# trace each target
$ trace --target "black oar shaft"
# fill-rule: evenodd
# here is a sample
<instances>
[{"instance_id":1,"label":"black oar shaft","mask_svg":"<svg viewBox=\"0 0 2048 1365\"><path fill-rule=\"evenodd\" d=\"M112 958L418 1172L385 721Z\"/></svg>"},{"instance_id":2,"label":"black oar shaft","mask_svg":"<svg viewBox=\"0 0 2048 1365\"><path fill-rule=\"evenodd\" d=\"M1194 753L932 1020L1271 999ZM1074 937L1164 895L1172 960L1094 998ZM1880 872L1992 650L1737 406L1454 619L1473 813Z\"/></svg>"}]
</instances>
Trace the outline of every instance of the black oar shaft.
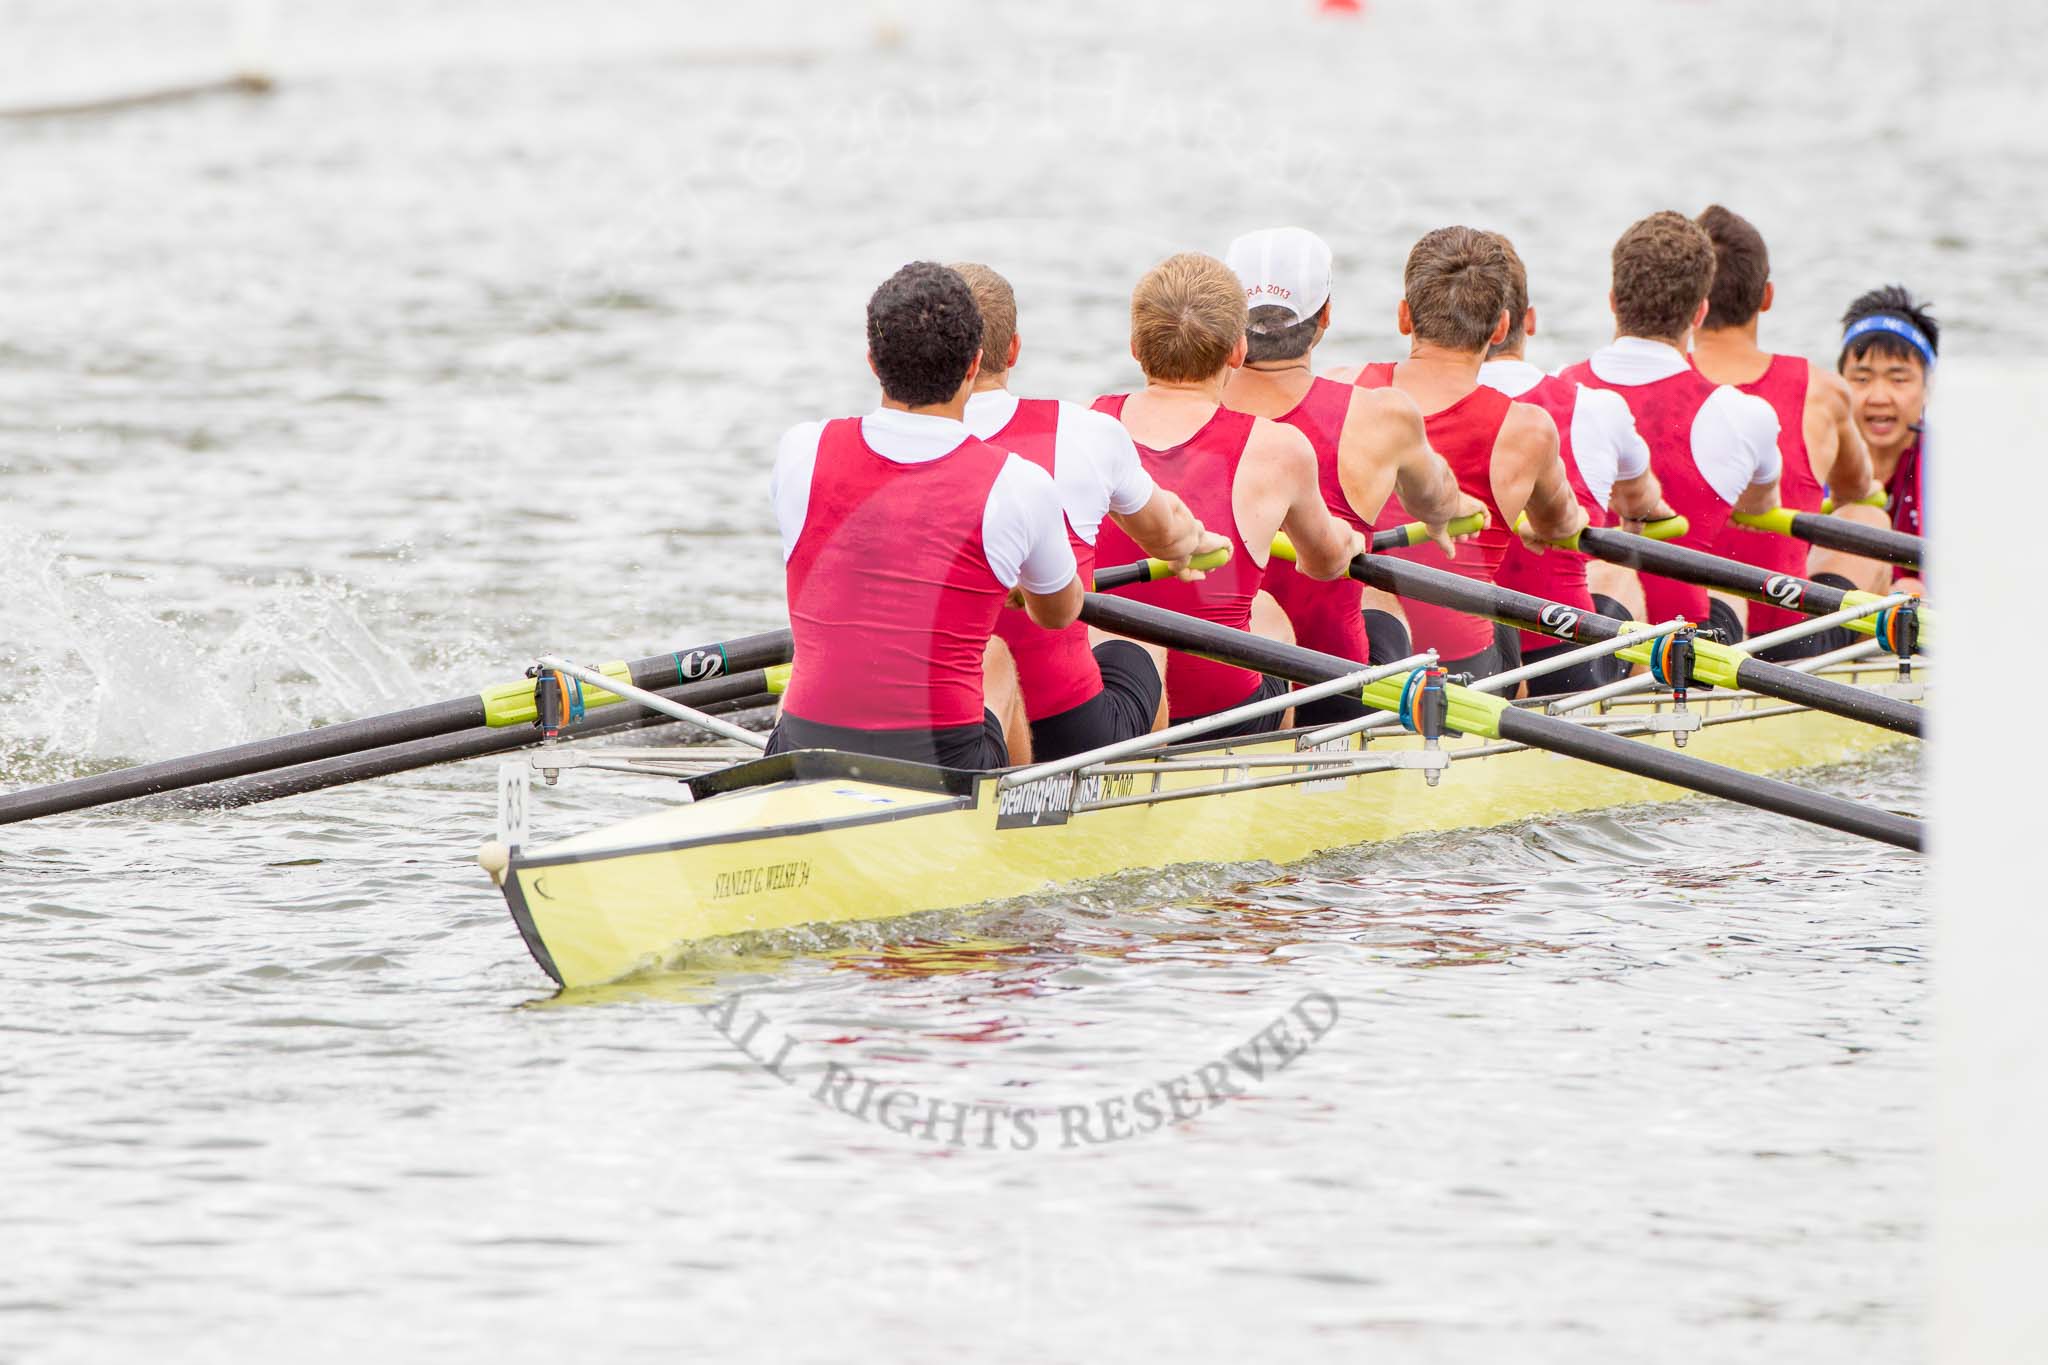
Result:
<instances>
[{"instance_id":1,"label":"black oar shaft","mask_svg":"<svg viewBox=\"0 0 2048 1365\"><path fill-rule=\"evenodd\" d=\"M1352 577L1384 591L1576 642L1588 643L1608 640L1631 629L1633 624L1393 557L1370 555L1353 560ZM1878 695L1747 656L1737 666L1737 683L1755 692L1879 726L1896 733L1924 737L1925 709L1895 698ZM1658 549L1672 548L1632 535L1622 538ZM1839 591L1813 585L1840 597Z\"/></svg>"},{"instance_id":2,"label":"black oar shaft","mask_svg":"<svg viewBox=\"0 0 2048 1365\"><path fill-rule=\"evenodd\" d=\"M1510 707L1499 716L1500 737L1757 808L1912 851L1924 851L1924 824L1917 819L1696 758L1535 712Z\"/></svg>"},{"instance_id":3,"label":"black oar shaft","mask_svg":"<svg viewBox=\"0 0 2048 1365\"><path fill-rule=\"evenodd\" d=\"M222 809L244 806L451 762L511 752L545 742L534 727L521 726L496 729L476 729L369 750L150 797L147 808ZM772 704L765 672L753 670L730 677L660 691L660 695L717 715ZM582 739L662 726L688 723L630 706L594 712L562 728L563 739Z\"/></svg>"},{"instance_id":4,"label":"black oar shaft","mask_svg":"<svg viewBox=\"0 0 2048 1365\"><path fill-rule=\"evenodd\" d=\"M1793 513L1789 520L1789 534L1811 544L1913 569L1921 568L1926 551L1923 537L1886 528L1867 525L1840 517L1813 513Z\"/></svg>"},{"instance_id":5,"label":"black oar shaft","mask_svg":"<svg viewBox=\"0 0 2048 1365\"><path fill-rule=\"evenodd\" d=\"M1613 767L1677 787L1755 805L1811 823L1915 850L1924 848L1924 826L1919 821L1765 777L1740 773L1717 764L1619 736L1600 734L1568 720L1510 707L1501 712L1500 736L1538 748ZM1275 642L1139 602L1090 594L1083 603L1082 620L1097 628L1303 683L1322 682L1358 669L1354 661Z\"/></svg>"},{"instance_id":6,"label":"black oar shaft","mask_svg":"<svg viewBox=\"0 0 2048 1365\"><path fill-rule=\"evenodd\" d=\"M1851 604L1850 595L1854 592L1682 546L1610 529L1586 528L1579 536L1579 548L1592 556L1614 564L1729 593L1758 602L1809 615L1825 615Z\"/></svg>"},{"instance_id":7,"label":"black oar shaft","mask_svg":"<svg viewBox=\"0 0 2048 1365\"><path fill-rule=\"evenodd\" d=\"M375 717L338 723L297 734L247 743L187 757L137 766L0 796L0 824L18 822L378 748L440 736L484 726L486 717L483 699L475 695ZM791 646L789 631L776 631L641 659L629 665L633 684L651 690L788 662Z\"/></svg>"}]
</instances>

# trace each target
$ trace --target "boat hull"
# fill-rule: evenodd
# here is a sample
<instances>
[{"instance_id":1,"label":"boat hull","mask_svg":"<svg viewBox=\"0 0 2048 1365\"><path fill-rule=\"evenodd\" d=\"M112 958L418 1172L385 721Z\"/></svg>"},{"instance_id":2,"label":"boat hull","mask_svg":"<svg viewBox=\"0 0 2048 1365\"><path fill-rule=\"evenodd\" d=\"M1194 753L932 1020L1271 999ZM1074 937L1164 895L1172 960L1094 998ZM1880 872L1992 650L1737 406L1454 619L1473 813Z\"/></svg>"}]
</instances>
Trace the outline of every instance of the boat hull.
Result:
<instances>
[{"instance_id":1,"label":"boat hull","mask_svg":"<svg viewBox=\"0 0 2048 1365\"><path fill-rule=\"evenodd\" d=\"M1033 895L1116 874L1186 864L1299 861L1330 850L1410 836L1687 796L1662 783L1516 746L1450 736L1443 744L1454 761L1433 789L1420 771L1395 768L1308 783L1206 791L1232 774L1177 772L1102 778L1101 798L1154 791L1182 797L1053 816L1035 825L1003 811L994 779L830 754L787 756L733 770L726 789L612 828L513 853L500 881L515 919L540 965L565 986L592 985L661 966L694 941L803 925L888 918ZM1703 702L1708 725L1689 736L1688 754L1757 774L1838 761L1903 742L1896 735L1848 720L1752 699ZM1290 755L1291 740L1232 746L1239 759ZM1371 755L1416 751L1418 739L1374 739Z\"/></svg>"}]
</instances>

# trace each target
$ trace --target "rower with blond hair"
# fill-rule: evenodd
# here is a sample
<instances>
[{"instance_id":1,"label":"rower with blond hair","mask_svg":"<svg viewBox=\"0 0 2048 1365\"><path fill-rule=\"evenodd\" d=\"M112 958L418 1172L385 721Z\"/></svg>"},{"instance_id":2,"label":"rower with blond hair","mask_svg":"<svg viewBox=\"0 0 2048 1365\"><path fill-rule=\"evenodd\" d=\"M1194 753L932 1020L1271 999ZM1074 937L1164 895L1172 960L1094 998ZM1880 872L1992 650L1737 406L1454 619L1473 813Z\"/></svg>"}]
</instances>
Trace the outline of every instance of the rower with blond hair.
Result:
<instances>
[{"instance_id":1,"label":"rower with blond hair","mask_svg":"<svg viewBox=\"0 0 2048 1365\"><path fill-rule=\"evenodd\" d=\"M1131 352L1147 379L1142 391L1100 397L1094 406L1118 419L1131 435L1146 469L1157 482L1175 489L1205 526L1229 539L1232 558L1199 582L1163 581L1122 590L1127 595L1239 630L1248 629L1275 534L1285 530L1293 541L1299 570L1314 581L1339 579L1366 544L1358 530L1332 517L1320 484L1315 449L1298 429L1222 405L1230 374L1245 362L1248 312L1242 284L1226 264L1208 255L1182 252L1153 267L1136 286L1131 301ZM1289 686L1283 680L1176 651L1168 655L1167 687L1170 718L1177 723L1283 694ZM1106 564L1139 557L1140 549L1120 528L1107 527L1097 544L1097 559ZM1278 712L1214 732L1221 738L1279 729L1286 713Z\"/></svg>"}]
</instances>

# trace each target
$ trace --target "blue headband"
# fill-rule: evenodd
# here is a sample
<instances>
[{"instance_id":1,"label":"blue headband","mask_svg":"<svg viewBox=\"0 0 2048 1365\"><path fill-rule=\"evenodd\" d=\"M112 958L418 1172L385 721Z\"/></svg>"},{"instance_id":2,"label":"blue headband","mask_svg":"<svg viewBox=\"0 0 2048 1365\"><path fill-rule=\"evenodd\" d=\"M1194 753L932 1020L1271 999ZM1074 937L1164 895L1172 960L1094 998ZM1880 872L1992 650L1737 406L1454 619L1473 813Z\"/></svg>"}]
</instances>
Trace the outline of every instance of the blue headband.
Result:
<instances>
[{"instance_id":1,"label":"blue headband","mask_svg":"<svg viewBox=\"0 0 2048 1365\"><path fill-rule=\"evenodd\" d=\"M1923 332L1909 320L1892 314L1874 314L1859 319L1847 328L1842 338L1841 349L1845 354L1853 342L1876 331L1890 333L1908 342L1921 356L1926 367L1931 370L1937 361L1934 345Z\"/></svg>"}]
</instances>

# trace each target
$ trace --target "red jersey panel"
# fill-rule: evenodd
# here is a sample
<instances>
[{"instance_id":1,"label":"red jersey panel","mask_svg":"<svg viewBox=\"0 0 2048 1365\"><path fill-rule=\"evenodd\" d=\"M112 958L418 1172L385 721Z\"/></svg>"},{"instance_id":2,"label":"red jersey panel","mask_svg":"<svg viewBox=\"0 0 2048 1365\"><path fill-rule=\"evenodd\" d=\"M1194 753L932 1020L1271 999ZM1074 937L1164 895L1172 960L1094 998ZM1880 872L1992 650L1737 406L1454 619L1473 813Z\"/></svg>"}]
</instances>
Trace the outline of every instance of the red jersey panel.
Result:
<instances>
[{"instance_id":1,"label":"red jersey panel","mask_svg":"<svg viewBox=\"0 0 2048 1365\"><path fill-rule=\"evenodd\" d=\"M1260 588L1264 570L1242 541L1232 498L1238 469L1256 420L1253 416L1219 407L1206 424L1182 444L1161 451L1135 442L1143 466L1158 484L1176 492L1206 528L1229 535L1232 553L1227 563L1194 583L1173 579L1119 589L1118 594L1240 630L1249 629L1253 599ZM1191 719L1243 703L1261 683L1257 673L1170 650L1166 681L1170 716L1177 720ZM1120 528L1105 522L1098 537L1097 561L1113 565L1146 557ZM1092 406L1120 419L1128 394L1099 397Z\"/></svg>"},{"instance_id":2,"label":"red jersey panel","mask_svg":"<svg viewBox=\"0 0 2048 1365\"><path fill-rule=\"evenodd\" d=\"M1368 642L1361 613L1363 585L1348 577L1322 583L1301 574L1294 564L1276 557L1267 563L1263 587L1287 614L1300 646L1364 663L1368 657ZM1370 537L1372 523L1351 505L1342 488L1338 466L1340 438L1351 400L1352 386L1318 376L1297 406L1277 419L1303 432L1316 452L1321 492L1329 512Z\"/></svg>"},{"instance_id":3,"label":"red jersey panel","mask_svg":"<svg viewBox=\"0 0 2048 1365\"><path fill-rule=\"evenodd\" d=\"M1563 371L1559 378L1589 387L1607 389L1620 394L1631 410L1638 432L1649 447L1652 469L1656 473L1669 506L1689 521L1689 531L1674 543L1710 553L1722 553L1722 538L1732 506L1707 483L1692 455L1691 432L1696 415L1719 386L1690 368L1645 385L1616 385L1600 380L1589 362L1581 362ZM1707 621L1710 596L1705 588L1642 572L1646 611L1653 624L1681 615L1696 624Z\"/></svg>"},{"instance_id":4,"label":"red jersey panel","mask_svg":"<svg viewBox=\"0 0 2048 1365\"><path fill-rule=\"evenodd\" d=\"M1511 537L1496 580L1501 586L1591 612L1594 607L1586 576L1590 557L1581 551L1553 548L1539 555L1529 550L1517 537ZM1514 400L1544 408L1555 424L1569 485L1593 528L1609 525L1608 511L1596 501L1577 463L1571 439L1580 386L1548 375ZM1525 652L1553 648L1560 643L1555 637L1522 631L1521 647Z\"/></svg>"},{"instance_id":5,"label":"red jersey panel","mask_svg":"<svg viewBox=\"0 0 2048 1365\"><path fill-rule=\"evenodd\" d=\"M981 532L987 502L1009 454L971 437L939 460L902 464L880 455L864 441L859 417L828 422L820 437L803 528L785 568L796 664L783 704L786 713L814 723L872 730L937 729L983 722L982 660L1008 592L988 564Z\"/></svg>"},{"instance_id":6,"label":"red jersey panel","mask_svg":"<svg viewBox=\"0 0 2048 1365\"><path fill-rule=\"evenodd\" d=\"M1779 419L1779 447L1782 463L1780 505L1799 512L1819 513L1825 493L1812 468L1802 426L1812 366L1803 357L1775 355L1761 378L1738 388L1768 401ZM1721 554L1775 572L1807 577L1810 546L1795 538L1751 530L1731 524L1721 539ZM1752 637L1804 621L1806 614L1767 604L1747 603L1747 632Z\"/></svg>"},{"instance_id":7,"label":"red jersey panel","mask_svg":"<svg viewBox=\"0 0 2048 1365\"><path fill-rule=\"evenodd\" d=\"M1028 721L1035 721L1061 714L1087 702L1103 690L1099 668L1090 647L1087 627L1078 621L1056 632L1039 627L1022 609L1007 609L999 614L995 631L1013 655ZM1031 461L1051 474L1055 473L1059 401L1048 399L1019 399L1011 420L987 442ZM1070 520L1066 528L1082 584L1092 584L1096 551L1076 534Z\"/></svg>"},{"instance_id":8,"label":"red jersey panel","mask_svg":"<svg viewBox=\"0 0 2048 1365\"><path fill-rule=\"evenodd\" d=\"M1390 552L1405 559L1486 583L1495 583L1508 546L1515 537L1505 526L1491 489L1491 467L1494 446L1513 400L1488 386L1480 385L1452 405L1424 419L1430 446L1448 462L1461 488L1487 505L1491 525L1477 537L1458 544L1456 559L1447 558L1438 546L1431 544ZM1493 643L1493 624L1488 620L1404 598L1403 605L1416 648L1435 648L1444 661L1457 661L1481 652ZM1360 388L1393 387L1395 364L1379 363L1362 367L1355 381ZM1413 520L1396 496L1390 499L1381 519L1392 525Z\"/></svg>"}]
</instances>

